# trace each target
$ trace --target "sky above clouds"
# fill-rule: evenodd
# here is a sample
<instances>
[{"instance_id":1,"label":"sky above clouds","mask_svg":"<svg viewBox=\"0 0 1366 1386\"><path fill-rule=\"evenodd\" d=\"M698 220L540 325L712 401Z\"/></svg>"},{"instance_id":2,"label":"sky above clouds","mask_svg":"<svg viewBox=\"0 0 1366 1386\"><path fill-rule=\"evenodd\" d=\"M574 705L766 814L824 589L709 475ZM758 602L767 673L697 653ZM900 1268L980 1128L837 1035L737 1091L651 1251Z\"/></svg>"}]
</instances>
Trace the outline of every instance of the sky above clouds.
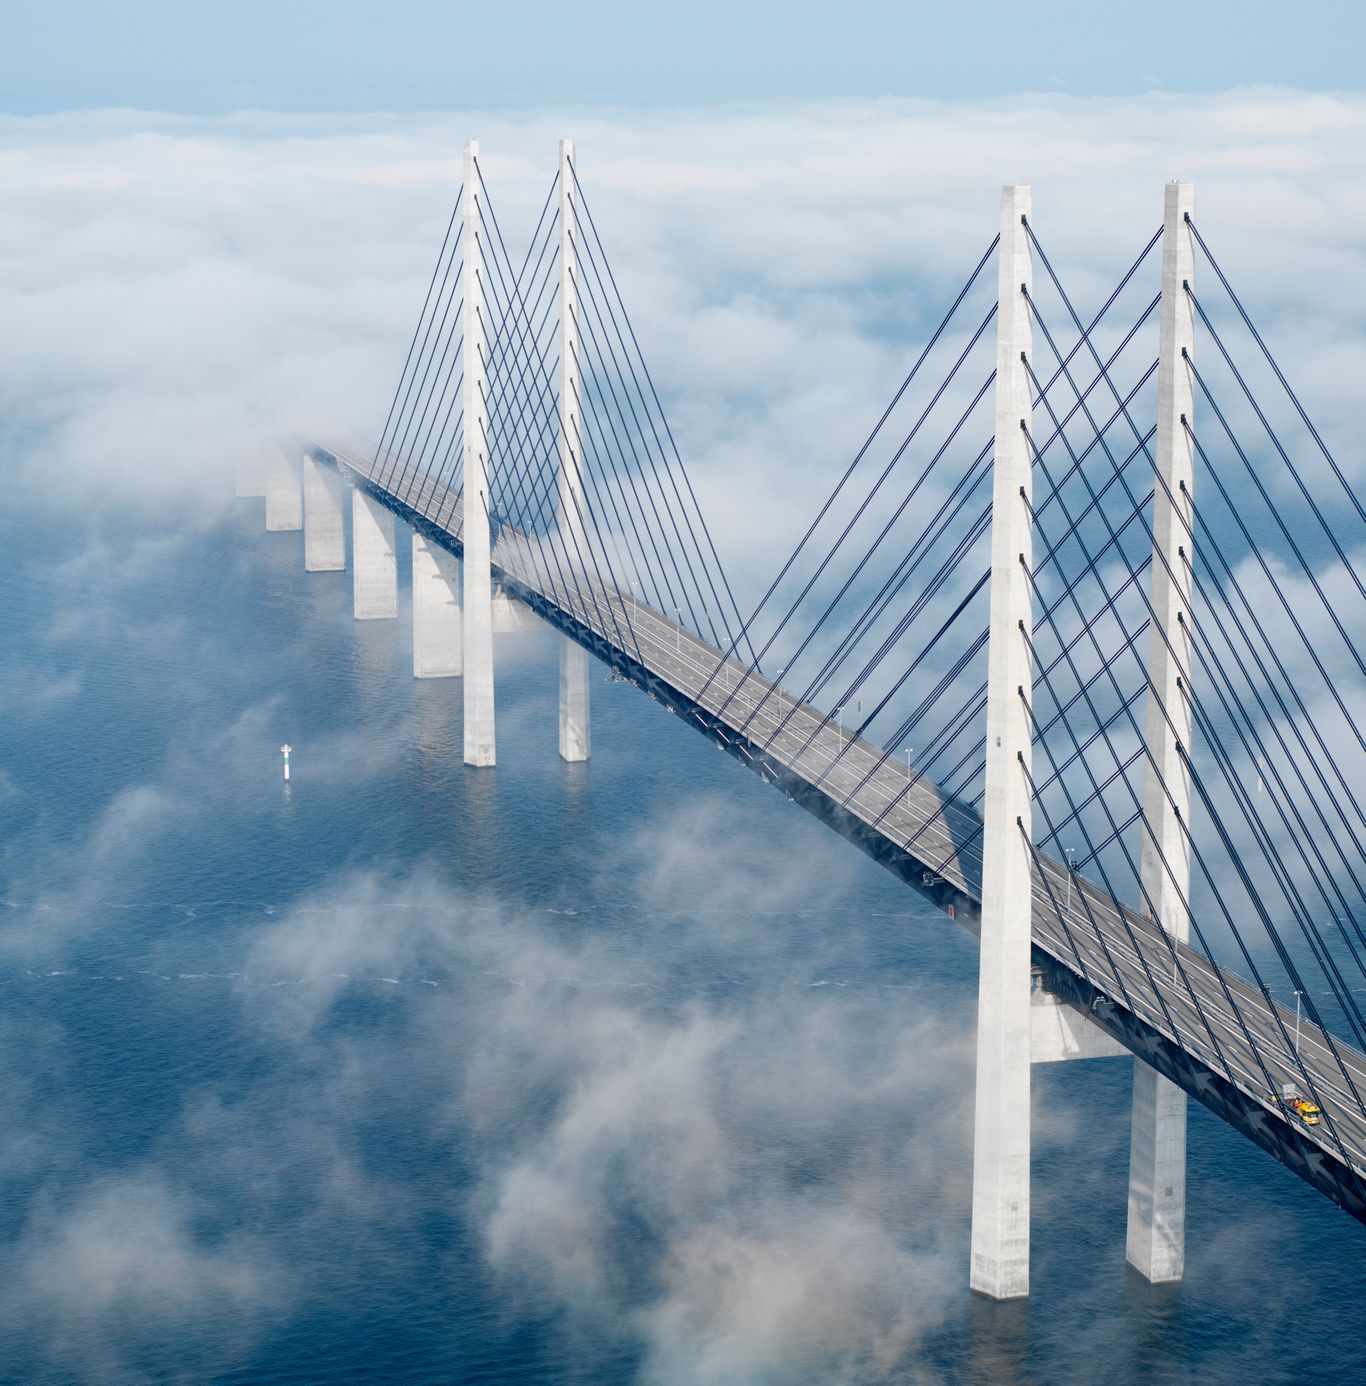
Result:
<instances>
[{"instance_id":1,"label":"sky above clouds","mask_svg":"<svg viewBox=\"0 0 1366 1386\"><path fill-rule=\"evenodd\" d=\"M90 0L51 0L7 18L7 57L0 72L0 109L27 112L110 106L216 113L245 107L338 111L498 108L615 102L649 105L845 96L975 98L1027 91L1124 96L1152 89L1204 92L1273 82L1316 90L1356 89L1366 30L1360 7L1340 0L1303 7L1263 0L1158 0L1139 6L1048 0L937 5L918 0L862 0L836 7L810 0L699 0L686 6L642 5L629 0L481 5L434 0L294 0L290 3L187 4L166 0L110 7Z\"/></svg>"}]
</instances>

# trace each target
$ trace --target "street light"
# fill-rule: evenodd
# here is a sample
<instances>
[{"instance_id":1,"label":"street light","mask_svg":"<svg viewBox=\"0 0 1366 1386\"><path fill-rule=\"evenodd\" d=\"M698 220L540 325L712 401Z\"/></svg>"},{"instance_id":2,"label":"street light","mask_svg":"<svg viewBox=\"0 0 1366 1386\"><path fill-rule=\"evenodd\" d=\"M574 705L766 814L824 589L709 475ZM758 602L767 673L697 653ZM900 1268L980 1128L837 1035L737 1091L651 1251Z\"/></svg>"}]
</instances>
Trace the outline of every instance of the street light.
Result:
<instances>
[{"instance_id":1,"label":"street light","mask_svg":"<svg viewBox=\"0 0 1366 1386\"><path fill-rule=\"evenodd\" d=\"M676 633L676 652L681 655L681 608L675 607L675 611L677 620Z\"/></svg>"},{"instance_id":2,"label":"street light","mask_svg":"<svg viewBox=\"0 0 1366 1386\"><path fill-rule=\"evenodd\" d=\"M1294 1044L1297 1062L1299 1062L1299 1052L1301 1009L1301 998L1303 993L1299 990L1295 990L1296 1002L1295 1040Z\"/></svg>"},{"instance_id":3,"label":"street light","mask_svg":"<svg viewBox=\"0 0 1366 1386\"><path fill-rule=\"evenodd\" d=\"M1074 861L1076 848L1066 848L1065 853L1067 857L1067 895L1066 912L1070 913L1072 889L1072 879L1075 868Z\"/></svg>"},{"instance_id":4,"label":"street light","mask_svg":"<svg viewBox=\"0 0 1366 1386\"><path fill-rule=\"evenodd\" d=\"M843 705L838 705L835 710L837 719L838 737L839 744L841 751L843 747L842 728L842 715Z\"/></svg>"},{"instance_id":5,"label":"street light","mask_svg":"<svg viewBox=\"0 0 1366 1386\"><path fill-rule=\"evenodd\" d=\"M902 749L906 757L907 766L908 780L911 776L911 765L912 747L908 746Z\"/></svg>"}]
</instances>

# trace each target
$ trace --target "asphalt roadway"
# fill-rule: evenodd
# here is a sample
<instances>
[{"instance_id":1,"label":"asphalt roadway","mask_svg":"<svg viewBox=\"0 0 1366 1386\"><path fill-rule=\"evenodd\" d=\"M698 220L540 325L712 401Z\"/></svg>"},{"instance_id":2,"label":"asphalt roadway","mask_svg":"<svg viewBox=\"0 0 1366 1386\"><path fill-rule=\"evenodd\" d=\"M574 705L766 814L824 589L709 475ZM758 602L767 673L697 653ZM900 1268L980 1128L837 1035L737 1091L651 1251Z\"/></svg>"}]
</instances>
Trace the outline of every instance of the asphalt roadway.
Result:
<instances>
[{"instance_id":1,"label":"asphalt roadway","mask_svg":"<svg viewBox=\"0 0 1366 1386\"><path fill-rule=\"evenodd\" d=\"M648 605L594 572L578 553L572 566L550 540L501 526L491 555L495 577L543 598L648 669L651 674L881 834L889 843L975 900L981 900L981 819L971 806L949 800L894 753L852 736L833 721ZM1261 1104L1274 1119L1299 1123L1271 1099L1280 1084L1290 1082L1317 1100L1324 1113L1321 1125L1303 1130L1326 1154L1366 1175L1366 1056L1302 1018L1296 1059L1294 1012L1268 1002L1262 992L1114 900L1097 886L1062 863L1036 852L1033 885L1033 937L1036 945ZM327 446L336 459L460 542L463 503L459 493L428 478L408 479L350 449Z\"/></svg>"}]
</instances>

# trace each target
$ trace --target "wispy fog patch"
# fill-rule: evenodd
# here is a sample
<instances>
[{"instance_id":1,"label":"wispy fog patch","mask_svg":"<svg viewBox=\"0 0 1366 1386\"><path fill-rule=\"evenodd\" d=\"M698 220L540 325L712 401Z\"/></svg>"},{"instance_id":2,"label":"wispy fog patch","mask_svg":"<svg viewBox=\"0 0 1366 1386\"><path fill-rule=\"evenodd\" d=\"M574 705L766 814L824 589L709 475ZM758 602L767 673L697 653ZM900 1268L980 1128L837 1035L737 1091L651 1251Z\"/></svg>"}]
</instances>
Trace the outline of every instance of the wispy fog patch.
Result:
<instances>
[{"instance_id":1,"label":"wispy fog patch","mask_svg":"<svg viewBox=\"0 0 1366 1386\"><path fill-rule=\"evenodd\" d=\"M24 833L8 838L0 852L0 863L10 900L17 906L0 919L0 950L11 958L57 957L73 936L99 928L97 904L113 874L133 870L152 839L194 811L192 804L161 784L140 783L118 791L100 808L86 831L73 833L39 816Z\"/></svg>"},{"instance_id":2,"label":"wispy fog patch","mask_svg":"<svg viewBox=\"0 0 1366 1386\"><path fill-rule=\"evenodd\" d=\"M944 1096L963 1089L971 1067L961 1036L930 1021L924 1010L775 986L717 1013L701 1006L650 1024L609 999L542 987L499 1010L486 1027L469 1099L476 1121L489 1091L499 1093L489 1146L509 1153L490 1162L479 1207L490 1264L515 1286L602 1325L626 1322L646 1355L645 1379L664 1382L894 1379L923 1333L938 1324L959 1278L966 1190L959 1176L967 1111ZM510 1111L508 1091L527 1095Z\"/></svg>"},{"instance_id":3,"label":"wispy fog patch","mask_svg":"<svg viewBox=\"0 0 1366 1386\"><path fill-rule=\"evenodd\" d=\"M63 1093L67 1077L60 1027L50 1022L19 1021L8 1014L0 1022L0 1106L7 1116L0 1128L0 1187L50 1173L56 1167L71 1167L82 1157L71 1102Z\"/></svg>"},{"instance_id":4,"label":"wispy fog patch","mask_svg":"<svg viewBox=\"0 0 1366 1386\"><path fill-rule=\"evenodd\" d=\"M660 852L662 823L648 822L602 871L646 905L626 928L590 924L423 876L397 879L358 873L258 929L239 984L258 1023L310 1068L328 1053L327 1076L304 1108L341 1115L374 1102L374 1090L426 1085L434 1121L476 1151L476 1178L456 1202L508 1304L561 1316L567 1331L620 1337L643 1357L643 1379L665 1381L891 1380L958 1290L967 1189L963 1168L971 1106L944 1096L971 1092L969 1038L942 1007L888 988L812 987L809 960L786 957L771 936L812 881L802 876L759 890L747 883L776 863L745 860L757 838L706 799L689 802L671 822L679 847ZM357 1046L337 1026L361 994L390 1011L401 994L404 1036ZM652 909L683 936L662 949ZM719 899L741 902L719 921L706 916Z\"/></svg>"},{"instance_id":5,"label":"wispy fog patch","mask_svg":"<svg viewBox=\"0 0 1366 1386\"><path fill-rule=\"evenodd\" d=\"M54 664L24 662L20 660L7 661L0 676L0 713L10 716L20 716L32 710L42 713L74 697L81 688L81 676Z\"/></svg>"},{"instance_id":6,"label":"wispy fog patch","mask_svg":"<svg viewBox=\"0 0 1366 1386\"><path fill-rule=\"evenodd\" d=\"M54 821L40 811L20 831L7 838L0 850L0 871L11 908L0 916L0 955L8 962L61 958L73 939L109 930L110 919L103 906L110 880L135 875L158 839L201 814L202 808L172 785L159 781L128 784L100 804L87 824L76 826Z\"/></svg>"},{"instance_id":7,"label":"wispy fog patch","mask_svg":"<svg viewBox=\"0 0 1366 1386\"><path fill-rule=\"evenodd\" d=\"M765 1383L800 1378L830 1382L905 1380L908 1361L927 1326L938 1323L952 1294L952 1264L945 1248L900 1246L884 1223L838 1201L826 1206L812 1197L795 1206L765 1207L739 1226L711 1225L684 1239L671 1251L664 1275L665 1297L640 1316L651 1344L643 1379L661 1386L680 1386L684 1383Z\"/></svg>"},{"instance_id":8,"label":"wispy fog patch","mask_svg":"<svg viewBox=\"0 0 1366 1386\"><path fill-rule=\"evenodd\" d=\"M811 831L800 808L790 810L802 833L804 852L794 855L789 842L747 831L746 800L723 796L691 796L673 812L650 819L622 847L622 866L639 888L639 904L648 914L686 917L687 927L698 934L723 933L735 921L771 920L780 927L785 919L804 914L820 891L836 892L851 883L859 862L834 835ZM755 786L743 780L740 791L752 792Z\"/></svg>"},{"instance_id":9,"label":"wispy fog patch","mask_svg":"<svg viewBox=\"0 0 1366 1386\"><path fill-rule=\"evenodd\" d=\"M357 873L338 881L333 888L295 903L278 921L258 931L245 958L244 982L296 981L302 984L279 997L256 996L252 1004L293 1043L308 1044L337 1001L355 988L353 983L391 976L409 978L434 968L444 972L458 943L457 928L466 911L458 898L445 899L434 882L393 879L371 873Z\"/></svg>"},{"instance_id":10,"label":"wispy fog patch","mask_svg":"<svg viewBox=\"0 0 1366 1386\"><path fill-rule=\"evenodd\" d=\"M12 1331L21 1324L47 1338L52 1359L83 1380L145 1379L130 1363L168 1335L209 1328L231 1354L239 1352L261 1324L286 1311L285 1280L258 1239L239 1230L208 1237L195 1224L207 1211L159 1170L147 1170L96 1180L73 1202L35 1209L17 1246L10 1252L0 1323Z\"/></svg>"}]
</instances>

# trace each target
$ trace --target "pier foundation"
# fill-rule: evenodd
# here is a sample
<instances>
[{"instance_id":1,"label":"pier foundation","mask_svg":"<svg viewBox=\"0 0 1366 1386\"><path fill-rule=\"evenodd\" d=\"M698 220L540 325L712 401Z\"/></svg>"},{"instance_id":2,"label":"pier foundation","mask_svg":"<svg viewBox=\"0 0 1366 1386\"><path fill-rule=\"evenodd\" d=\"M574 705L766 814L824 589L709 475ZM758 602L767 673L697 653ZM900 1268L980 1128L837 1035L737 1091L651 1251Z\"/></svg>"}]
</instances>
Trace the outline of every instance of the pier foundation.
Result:
<instances>
[{"instance_id":1,"label":"pier foundation","mask_svg":"<svg viewBox=\"0 0 1366 1386\"><path fill-rule=\"evenodd\" d=\"M460 565L452 555L415 532L412 537L412 579L413 673L416 678L459 677L462 672L462 624L460 600Z\"/></svg>"},{"instance_id":2,"label":"pier foundation","mask_svg":"<svg viewBox=\"0 0 1366 1386\"><path fill-rule=\"evenodd\" d=\"M311 457L305 457L303 464L303 505L305 570L311 572L345 570L344 523L341 494L341 484L335 473Z\"/></svg>"},{"instance_id":3,"label":"pier foundation","mask_svg":"<svg viewBox=\"0 0 1366 1386\"><path fill-rule=\"evenodd\" d=\"M278 448L272 448L266 460L266 531L271 532L292 532L302 529L303 515L300 479L296 464Z\"/></svg>"},{"instance_id":4,"label":"pier foundation","mask_svg":"<svg viewBox=\"0 0 1366 1386\"><path fill-rule=\"evenodd\" d=\"M397 614L397 575L394 542L394 516L390 511L357 486L352 493L353 612L356 620L394 618Z\"/></svg>"}]
</instances>

